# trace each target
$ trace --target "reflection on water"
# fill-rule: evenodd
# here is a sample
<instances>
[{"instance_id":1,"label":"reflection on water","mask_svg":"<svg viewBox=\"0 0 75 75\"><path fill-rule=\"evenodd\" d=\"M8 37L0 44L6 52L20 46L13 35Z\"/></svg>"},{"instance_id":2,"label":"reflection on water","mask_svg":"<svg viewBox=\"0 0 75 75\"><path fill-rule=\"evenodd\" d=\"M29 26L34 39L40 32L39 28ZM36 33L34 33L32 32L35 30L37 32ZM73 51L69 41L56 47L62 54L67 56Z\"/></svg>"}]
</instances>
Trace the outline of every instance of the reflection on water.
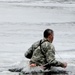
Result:
<instances>
[{"instance_id":1,"label":"reflection on water","mask_svg":"<svg viewBox=\"0 0 75 75\"><path fill-rule=\"evenodd\" d=\"M73 75L72 74L68 72L68 73L63 72L61 73L49 72L45 72L47 73L35 73L27 74L19 73L19 75L71 75L69 74Z\"/></svg>"}]
</instances>

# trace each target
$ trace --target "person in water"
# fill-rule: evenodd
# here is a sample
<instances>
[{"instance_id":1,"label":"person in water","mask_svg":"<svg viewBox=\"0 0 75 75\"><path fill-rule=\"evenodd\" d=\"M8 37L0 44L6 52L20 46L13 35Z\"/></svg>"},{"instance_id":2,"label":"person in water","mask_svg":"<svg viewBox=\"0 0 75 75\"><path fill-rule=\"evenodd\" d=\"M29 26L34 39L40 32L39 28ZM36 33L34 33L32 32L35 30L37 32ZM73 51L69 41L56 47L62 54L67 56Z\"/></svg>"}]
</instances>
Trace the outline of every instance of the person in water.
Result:
<instances>
[{"instance_id":1,"label":"person in water","mask_svg":"<svg viewBox=\"0 0 75 75\"><path fill-rule=\"evenodd\" d=\"M43 36L44 38L38 41L33 44L32 45L25 54L25 57L29 59L30 59L30 67L40 66L44 65L45 69L46 68L50 67L49 68L52 66L60 67L65 68L67 67L67 63L65 62L61 62L56 60L55 57L55 49L52 43L54 38L54 31L51 29L46 29L43 34Z\"/></svg>"}]
</instances>

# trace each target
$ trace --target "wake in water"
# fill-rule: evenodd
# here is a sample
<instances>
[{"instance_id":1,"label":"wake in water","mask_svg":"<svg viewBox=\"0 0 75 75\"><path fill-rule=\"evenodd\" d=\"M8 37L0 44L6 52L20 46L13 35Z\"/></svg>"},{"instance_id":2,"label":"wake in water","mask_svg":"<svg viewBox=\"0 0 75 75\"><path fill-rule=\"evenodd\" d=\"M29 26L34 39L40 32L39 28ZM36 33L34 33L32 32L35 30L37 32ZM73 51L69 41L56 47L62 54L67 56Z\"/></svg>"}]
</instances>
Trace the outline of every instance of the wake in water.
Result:
<instances>
[{"instance_id":1,"label":"wake in water","mask_svg":"<svg viewBox=\"0 0 75 75\"><path fill-rule=\"evenodd\" d=\"M26 61L22 61L22 63L17 65L16 67L11 67L11 69L9 69L6 71L2 71L1 73L5 72L9 74L10 73L11 75L13 71L13 74L16 74L17 71L17 75L19 72L19 75L33 74L34 74L38 73L36 74L44 73L49 73L55 75L53 74L58 75L58 74L65 75L63 74L68 75L73 75L74 74L75 66L73 65L74 66L70 65L67 65L69 66L65 69L58 67L53 67L49 70L43 70L40 66L34 67L29 67L29 64L28 63L24 64L23 65L25 66L21 66L23 62L24 62ZM8 72L9 71L11 72ZM6 74L5 73L5 75L6 75Z\"/></svg>"}]
</instances>

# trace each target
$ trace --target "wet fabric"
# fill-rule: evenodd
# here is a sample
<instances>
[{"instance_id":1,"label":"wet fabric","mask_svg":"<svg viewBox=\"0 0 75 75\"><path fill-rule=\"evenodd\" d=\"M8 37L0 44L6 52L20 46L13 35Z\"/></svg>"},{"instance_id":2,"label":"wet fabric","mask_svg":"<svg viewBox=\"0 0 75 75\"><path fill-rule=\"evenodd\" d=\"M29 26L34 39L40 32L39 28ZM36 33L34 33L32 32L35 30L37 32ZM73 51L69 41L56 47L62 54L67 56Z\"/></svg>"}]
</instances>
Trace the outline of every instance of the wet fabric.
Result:
<instances>
[{"instance_id":1,"label":"wet fabric","mask_svg":"<svg viewBox=\"0 0 75 75\"><path fill-rule=\"evenodd\" d=\"M48 41L45 41L46 39L42 39L42 41L43 43L41 44L41 48L40 48L39 43L40 43L40 41L35 42L32 46L29 48L28 51L25 53L25 57L29 58L30 59L30 64L35 63L38 66L38 65L44 65L48 63L49 66L62 66L62 63L56 60L55 60L55 49L52 43ZM41 53L41 49L43 53ZM43 41L45 41L44 43ZM31 55L31 56L30 56ZM30 57L29 56L30 56Z\"/></svg>"}]
</instances>

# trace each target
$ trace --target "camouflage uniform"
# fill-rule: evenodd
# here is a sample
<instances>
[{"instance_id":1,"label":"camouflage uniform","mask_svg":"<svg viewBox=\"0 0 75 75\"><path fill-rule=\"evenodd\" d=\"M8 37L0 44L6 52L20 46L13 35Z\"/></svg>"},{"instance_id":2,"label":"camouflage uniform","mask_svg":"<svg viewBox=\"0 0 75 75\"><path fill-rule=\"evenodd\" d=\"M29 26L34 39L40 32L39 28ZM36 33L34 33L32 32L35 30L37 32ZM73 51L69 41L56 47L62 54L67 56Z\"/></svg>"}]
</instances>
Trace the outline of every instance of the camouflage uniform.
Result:
<instances>
[{"instance_id":1,"label":"camouflage uniform","mask_svg":"<svg viewBox=\"0 0 75 75\"><path fill-rule=\"evenodd\" d=\"M41 49L40 49L39 43L40 41L38 41L32 45L31 47L29 48L28 51L25 53L25 57L26 57L30 59L30 65L31 63L35 63L36 65L44 65L45 64L48 63L50 66L62 66L62 63L56 60L55 60L55 49L54 46L52 45L53 44L45 39L42 39L42 41L43 43L41 44ZM41 52L41 50L43 51ZM43 52L43 53L42 53Z\"/></svg>"}]
</instances>

